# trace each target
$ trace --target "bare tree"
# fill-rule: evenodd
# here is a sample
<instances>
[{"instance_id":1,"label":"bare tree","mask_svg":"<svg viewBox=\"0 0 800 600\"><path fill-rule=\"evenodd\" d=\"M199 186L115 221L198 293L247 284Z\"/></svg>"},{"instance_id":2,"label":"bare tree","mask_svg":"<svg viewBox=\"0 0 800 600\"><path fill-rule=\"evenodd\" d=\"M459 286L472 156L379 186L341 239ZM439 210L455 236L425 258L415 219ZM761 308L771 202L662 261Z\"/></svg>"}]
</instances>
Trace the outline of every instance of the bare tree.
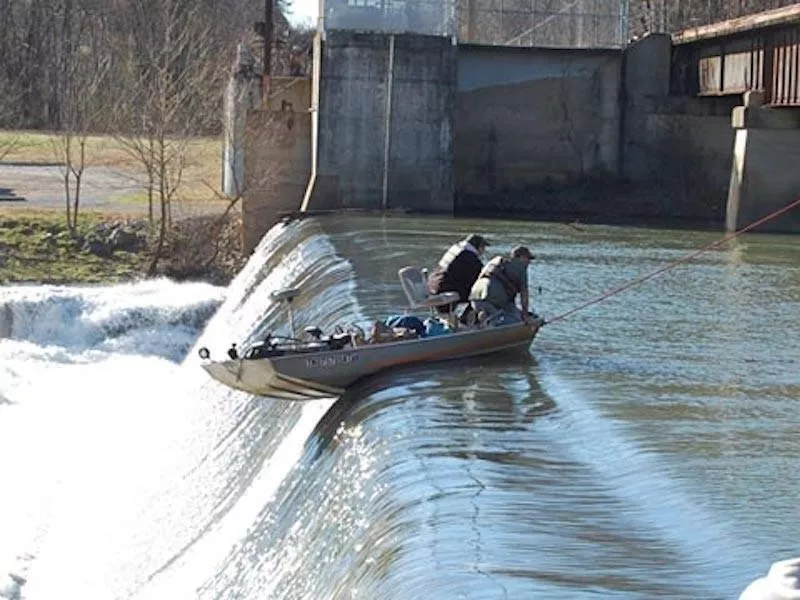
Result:
<instances>
[{"instance_id":1,"label":"bare tree","mask_svg":"<svg viewBox=\"0 0 800 600\"><path fill-rule=\"evenodd\" d=\"M80 3L75 6L71 0L65 0L61 57L63 84L59 94L59 128L51 135L56 156L61 165L64 188L67 226L72 232L77 227L83 177L87 165L86 146L90 133L98 124L103 106L97 102L97 91L104 85L109 69L109 59L103 48L97 44L98 38L93 35L93 20Z\"/></svg>"},{"instance_id":2,"label":"bare tree","mask_svg":"<svg viewBox=\"0 0 800 600\"><path fill-rule=\"evenodd\" d=\"M0 128L7 127L14 122L14 116L15 106L20 96L13 84L3 77L0 72L0 90L4 90L0 94ZM0 138L0 160L2 160L8 155L20 147L22 143L20 135L10 135Z\"/></svg>"},{"instance_id":3,"label":"bare tree","mask_svg":"<svg viewBox=\"0 0 800 600\"><path fill-rule=\"evenodd\" d=\"M0 0L0 128L7 129L15 128L18 124L18 106L22 96L21 82L16 72L17 66L12 50L15 34L15 23L9 0ZM12 135L0 139L0 161L20 146L20 136Z\"/></svg>"},{"instance_id":4,"label":"bare tree","mask_svg":"<svg viewBox=\"0 0 800 600\"><path fill-rule=\"evenodd\" d=\"M220 54L214 38L197 4L189 0L135 0L134 28L122 55L125 82L115 112L118 118L116 137L133 158L141 164L146 174L151 219L158 221L157 243L149 271L154 275L171 224L173 203L178 197L186 162L186 150L191 136L210 127L210 120L219 121L217 111L211 109L219 102L222 77L227 71L219 65ZM160 210L156 220L152 211L153 201L158 202Z\"/></svg>"}]
</instances>

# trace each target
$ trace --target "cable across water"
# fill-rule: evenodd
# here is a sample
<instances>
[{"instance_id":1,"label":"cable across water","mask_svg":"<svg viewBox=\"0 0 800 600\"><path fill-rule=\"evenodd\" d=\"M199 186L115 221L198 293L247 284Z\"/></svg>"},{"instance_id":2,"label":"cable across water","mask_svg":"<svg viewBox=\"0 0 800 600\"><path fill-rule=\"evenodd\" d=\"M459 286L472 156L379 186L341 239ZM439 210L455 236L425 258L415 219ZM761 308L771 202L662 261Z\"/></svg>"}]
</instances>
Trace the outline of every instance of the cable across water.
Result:
<instances>
[{"instance_id":1,"label":"cable across water","mask_svg":"<svg viewBox=\"0 0 800 600\"><path fill-rule=\"evenodd\" d=\"M695 258L703 253L718 247L735 238L787 212L800 205L800 197L791 203L765 216L752 223L682 257L654 271L608 291L593 299L566 312L547 320L545 324L551 324L565 319L574 313L593 305L601 302L608 298L651 279Z\"/></svg>"}]
</instances>

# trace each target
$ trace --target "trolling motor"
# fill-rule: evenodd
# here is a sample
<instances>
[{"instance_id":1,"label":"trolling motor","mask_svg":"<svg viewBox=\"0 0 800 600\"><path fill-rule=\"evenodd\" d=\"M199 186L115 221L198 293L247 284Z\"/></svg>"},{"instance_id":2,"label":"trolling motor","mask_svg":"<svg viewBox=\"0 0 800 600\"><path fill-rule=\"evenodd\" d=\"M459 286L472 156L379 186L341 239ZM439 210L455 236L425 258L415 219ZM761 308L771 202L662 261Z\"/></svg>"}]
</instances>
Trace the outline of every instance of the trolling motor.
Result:
<instances>
[{"instance_id":1,"label":"trolling motor","mask_svg":"<svg viewBox=\"0 0 800 600\"><path fill-rule=\"evenodd\" d=\"M300 294L300 290L296 288L286 288L282 290L277 290L271 293L270 296L272 300L279 302L285 301L287 310L290 329L290 334L293 339L295 337L295 333L293 317L291 306L292 301Z\"/></svg>"}]
</instances>

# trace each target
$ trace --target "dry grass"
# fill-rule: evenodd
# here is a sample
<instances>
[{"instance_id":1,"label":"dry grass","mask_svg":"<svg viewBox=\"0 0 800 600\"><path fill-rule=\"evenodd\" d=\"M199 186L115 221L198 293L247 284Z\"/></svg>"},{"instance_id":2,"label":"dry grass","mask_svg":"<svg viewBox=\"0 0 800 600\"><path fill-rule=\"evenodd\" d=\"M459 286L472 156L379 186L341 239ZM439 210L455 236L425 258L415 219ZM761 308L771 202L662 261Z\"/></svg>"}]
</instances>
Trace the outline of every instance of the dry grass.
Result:
<instances>
[{"instance_id":1,"label":"dry grass","mask_svg":"<svg viewBox=\"0 0 800 600\"><path fill-rule=\"evenodd\" d=\"M180 200L199 202L217 199L221 191L221 138L198 138L189 140L185 167L179 192ZM0 148L11 149L3 158L3 162L13 162L33 164L51 164L60 160L52 137L49 133L26 131L0 131ZM87 141L87 165L108 167L123 172L135 174L144 172L143 165L127 152L122 144L110 136L90 136Z\"/></svg>"}]
</instances>

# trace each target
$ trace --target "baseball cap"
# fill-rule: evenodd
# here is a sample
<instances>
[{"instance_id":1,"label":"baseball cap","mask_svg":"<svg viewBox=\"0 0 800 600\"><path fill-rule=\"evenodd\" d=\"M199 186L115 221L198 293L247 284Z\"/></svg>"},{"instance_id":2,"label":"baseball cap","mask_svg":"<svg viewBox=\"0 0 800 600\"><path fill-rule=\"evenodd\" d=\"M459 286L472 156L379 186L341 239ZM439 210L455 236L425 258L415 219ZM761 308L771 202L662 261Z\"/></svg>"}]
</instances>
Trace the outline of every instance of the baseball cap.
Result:
<instances>
[{"instance_id":1,"label":"baseball cap","mask_svg":"<svg viewBox=\"0 0 800 600\"><path fill-rule=\"evenodd\" d=\"M490 245L487 239L479 234L473 234L466 238L467 243L471 244L473 247L478 248L481 246L485 246L487 247Z\"/></svg>"},{"instance_id":2,"label":"baseball cap","mask_svg":"<svg viewBox=\"0 0 800 600\"><path fill-rule=\"evenodd\" d=\"M520 257L524 257L533 260L535 257L527 247L523 246L516 246L511 252L511 256L514 258Z\"/></svg>"}]
</instances>

